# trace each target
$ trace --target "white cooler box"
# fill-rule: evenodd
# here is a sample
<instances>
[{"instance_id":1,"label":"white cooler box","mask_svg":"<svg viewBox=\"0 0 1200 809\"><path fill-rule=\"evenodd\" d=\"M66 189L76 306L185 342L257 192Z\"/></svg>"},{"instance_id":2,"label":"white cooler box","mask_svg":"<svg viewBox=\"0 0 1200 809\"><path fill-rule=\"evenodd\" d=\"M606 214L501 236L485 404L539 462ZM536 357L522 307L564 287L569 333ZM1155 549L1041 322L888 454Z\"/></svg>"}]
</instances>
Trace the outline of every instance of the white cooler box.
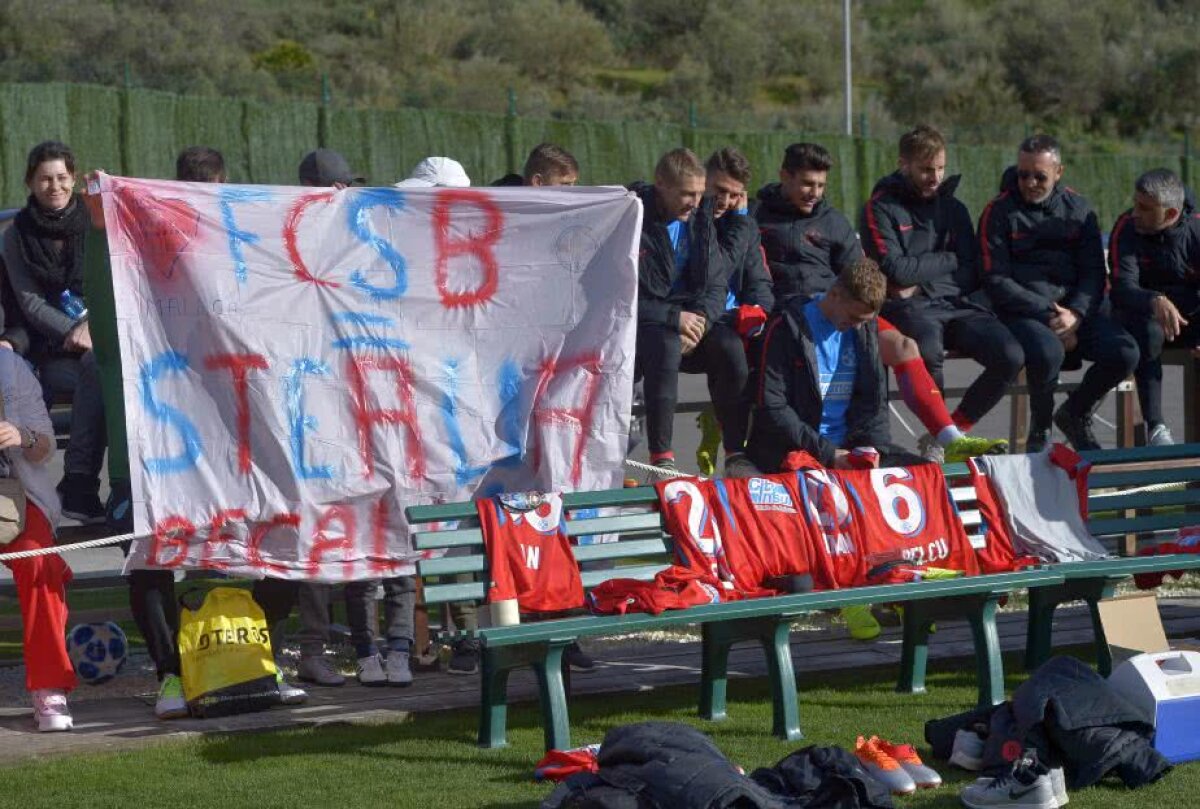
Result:
<instances>
[{"instance_id":1,"label":"white cooler box","mask_svg":"<svg viewBox=\"0 0 1200 809\"><path fill-rule=\"evenodd\" d=\"M1109 681L1116 691L1150 716L1155 727L1154 747L1173 764L1200 759L1200 651L1171 651L1137 655L1118 666L1109 677Z\"/></svg>"}]
</instances>

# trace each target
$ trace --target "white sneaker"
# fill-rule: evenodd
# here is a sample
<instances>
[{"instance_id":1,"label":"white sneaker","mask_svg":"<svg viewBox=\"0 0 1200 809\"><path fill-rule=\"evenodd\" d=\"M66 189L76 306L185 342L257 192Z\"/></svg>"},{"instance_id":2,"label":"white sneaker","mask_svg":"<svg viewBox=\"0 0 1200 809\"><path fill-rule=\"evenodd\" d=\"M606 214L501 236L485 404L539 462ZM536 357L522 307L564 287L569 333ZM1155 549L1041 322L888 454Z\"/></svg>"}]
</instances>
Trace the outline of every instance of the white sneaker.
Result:
<instances>
[{"instance_id":1,"label":"white sneaker","mask_svg":"<svg viewBox=\"0 0 1200 809\"><path fill-rule=\"evenodd\" d=\"M940 445L935 437L926 432L918 441L918 454L931 463L942 464L945 462L945 455L944 448Z\"/></svg>"},{"instance_id":2,"label":"white sneaker","mask_svg":"<svg viewBox=\"0 0 1200 809\"><path fill-rule=\"evenodd\" d=\"M1004 807L1008 809L1057 809L1059 805L1055 797L1049 771L1037 761L1036 755L1030 753L1015 762L1010 773L993 779L980 779L964 788L960 794L960 801L969 809L986 809L990 807Z\"/></svg>"},{"instance_id":3,"label":"white sneaker","mask_svg":"<svg viewBox=\"0 0 1200 809\"><path fill-rule=\"evenodd\" d=\"M31 692L34 714L39 732L54 732L71 730L73 726L73 720L67 702L66 692L60 689L41 689Z\"/></svg>"},{"instance_id":4,"label":"white sneaker","mask_svg":"<svg viewBox=\"0 0 1200 809\"><path fill-rule=\"evenodd\" d=\"M408 651L389 651L385 664L387 684L391 686L404 687L410 686L413 681L413 676L410 663L410 656Z\"/></svg>"},{"instance_id":5,"label":"white sneaker","mask_svg":"<svg viewBox=\"0 0 1200 809\"><path fill-rule=\"evenodd\" d=\"M164 678L160 686L155 706L155 713L158 719L166 720L184 717L188 715L188 707L183 691L181 679L178 675L168 674Z\"/></svg>"},{"instance_id":6,"label":"white sneaker","mask_svg":"<svg viewBox=\"0 0 1200 809\"><path fill-rule=\"evenodd\" d=\"M277 675L276 680L281 702L283 705L293 705L302 704L306 702L308 698L307 692L297 686L286 681L281 671L277 671Z\"/></svg>"},{"instance_id":7,"label":"white sneaker","mask_svg":"<svg viewBox=\"0 0 1200 809\"><path fill-rule=\"evenodd\" d=\"M1065 807L1069 802L1069 796L1066 788L1064 771L1062 767L1050 768L1050 779L1055 799L1059 807Z\"/></svg>"},{"instance_id":8,"label":"white sneaker","mask_svg":"<svg viewBox=\"0 0 1200 809\"><path fill-rule=\"evenodd\" d=\"M1147 439L1147 446L1167 446L1174 445L1172 433L1165 423L1162 423L1150 428Z\"/></svg>"},{"instance_id":9,"label":"white sneaker","mask_svg":"<svg viewBox=\"0 0 1200 809\"><path fill-rule=\"evenodd\" d=\"M369 687L374 687L387 685L388 679L384 666L384 660L380 654L357 659L357 678L361 685Z\"/></svg>"},{"instance_id":10,"label":"white sneaker","mask_svg":"<svg viewBox=\"0 0 1200 809\"><path fill-rule=\"evenodd\" d=\"M297 676L300 681L326 687L336 687L344 685L346 679L337 669L331 660L323 655L315 655L302 657L297 669Z\"/></svg>"},{"instance_id":11,"label":"white sneaker","mask_svg":"<svg viewBox=\"0 0 1200 809\"><path fill-rule=\"evenodd\" d=\"M975 772L982 770L982 760L985 744L984 739L972 729L966 728L959 730L956 734L949 762L965 770Z\"/></svg>"}]
</instances>

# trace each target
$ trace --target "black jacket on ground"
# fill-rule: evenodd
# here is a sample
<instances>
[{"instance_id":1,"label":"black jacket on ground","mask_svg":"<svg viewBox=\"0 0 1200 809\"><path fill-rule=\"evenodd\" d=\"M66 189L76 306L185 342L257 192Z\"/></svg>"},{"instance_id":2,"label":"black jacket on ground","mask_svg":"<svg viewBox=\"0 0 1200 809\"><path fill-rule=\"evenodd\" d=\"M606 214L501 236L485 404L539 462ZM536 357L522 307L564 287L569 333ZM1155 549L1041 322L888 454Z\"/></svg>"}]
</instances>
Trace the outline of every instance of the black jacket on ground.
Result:
<instances>
[{"instance_id":1,"label":"black jacket on ground","mask_svg":"<svg viewBox=\"0 0 1200 809\"><path fill-rule=\"evenodd\" d=\"M585 806L589 809L893 809L887 789L869 775L849 752L835 748L805 748L783 759L776 767L759 769L749 778L739 772L707 736L689 726L670 722L642 722L619 727L607 732L598 755L599 772L569 776L541 805L543 809L572 809Z\"/></svg>"},{"instance_id":2,"label":"black jacket on ground","mask_svg":"<svg viewBox=\"0 0 1200 809\"><path fill-rule=\"evenodd\" d=\"M762 357L752 380L753 420L746 450L749 457L759 469L770 472L778 471L787 454L794 449L806 451L826 466L832 466L836 449L860 446L887 447L890 443L885 369L879 355L877 320L873 320L853 330L856 347L857 364L854 385L846 415L847 431L845 447L838 447L819 434L823 403L820 393L816 353L811 331L803 312L804 299L794 298L768 323L761 347Z\"/></svg>"},{"instance_id":3,"label":"black jacket on ground","mask_svg":"<svg viewBox=\"0 0 1200 809\"><path fill-rule=\"evenodd\" d=\"M803 214L784 196L781 184L775 183L760 188L751 212L758 221L761 241L771 275L777 305L782 305L788 297L798 296L808 299L828 291L841 270L863 256L862 249L856 232L845 216L822 198L811 214Z\"/></svg>"},{"instance_id":4,"label":"black jacket on ground","mask_svg":"<svg viewBox=\"0 0 1200 809\"><path fill-rule=\"evenodd\" d=\"M979 237L983 284L997 313L1014 317L1027 317L1046 323L1052 318L1054 302L1084 317L1095 312L1102 302L1105 283L1105 267L1101 237L1095 213L1085 198L1060 183L1045 201L1032 205L1024 202L1017 187L1016 167L1009 167L1003 175L1000 194L986 206L980 220Z\"/></svg>"},{"instance_id":5,"label":"black jacket on ground","mask_svg":"<svg viewBox=\"0 0 1200 809\"><path fill-rule=\"evenodd\" d=\"M1150 316L1152 299L1160 294L1164 295L1178 308L1186 320L1200 315L1200 219L1192 192L1188 188L1179 222L1156 234L1149 235L1137 233L1130 210L1123 213L1116 221L1109 241L1109 262L1111 281L1110 297L1114 305L1124 310Z\"/></svg>"},{"instance_id":6,"label":"black jacket on ground","mask_svg":"<svg viewBox=\"0 0 1200 809\"><path fill-rule=\"evenodd\" d=\"M769 270L766 265L755 219L751 215L728 212L716 220L717 238L730 269L727 285L734 293L739 304L761 306L768 314L773 310L775 302Z\"/></svg>"},{"instance_id":7,"label":"black jacket on ground","mask_svg":"<svg viewBox=\"0 0 1200 809\"><path fill-rule=\"evenodd\" d=\"M932 199L922 198L906 177L898 171L878 181L863 210L859 225L866 254L878 262L889 281L889 290L918 287L918 294L928 298L956 299L968 296L979 287L977 249L973 224L966 206L954 196L960 180L960 175L946 178Z\"/></svg>"},{"instance_id":8,"label":"black jacket on ground","mask_svg":"<svg viewBox=\"0 0 1200 809\"><path fill-rule=\"evenodd\" d=\"M662 325L678 329L680 312L687 311L703 315L710 325L725 311L725 292L729 266L717 244L712 198L705 198L701 205L686 221L689 243L689 253L682 292L671 291L675 274L675 255L667 229L669 222L659 210L655 188L652 184L639 182L628 187L642 199L643 217L638 266L638 322Z\"/></svg>"},{"instance_id":9,"label":"black jacket on ground","mask_svg":"<svg viewBox=\"0 0 1200 809\"><path fill-rule=\"evenodd\" d=\"M982 720L989 728L983 756L983 770L992 776L1007 770L1024 748L1036 748L1040 760L1052 766L1063 765L1069 788L1080 789L1096 783L1112 771L1130 788L1153 782L1170 769L1170 763L1150 745L1154 730L1147 716L1114 691L1105 679L1075 657L1057 656L1040 667L1014 693L1011 700L993 708L984 708L926 723L925 736L937 758L949 759L955 734L960 729Z\"/></svg>"}]
</instances>

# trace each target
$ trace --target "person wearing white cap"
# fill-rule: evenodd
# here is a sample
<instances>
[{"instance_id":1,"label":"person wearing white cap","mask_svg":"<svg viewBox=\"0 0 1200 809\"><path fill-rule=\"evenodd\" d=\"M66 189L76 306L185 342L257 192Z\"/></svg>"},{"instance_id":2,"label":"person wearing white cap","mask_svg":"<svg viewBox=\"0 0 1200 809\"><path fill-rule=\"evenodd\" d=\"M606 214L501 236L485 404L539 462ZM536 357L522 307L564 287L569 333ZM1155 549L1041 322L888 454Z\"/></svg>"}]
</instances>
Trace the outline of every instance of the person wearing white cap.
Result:
<instances>
[{"instance_id":1,"label":"person wearing white cap","mask_svg":"<svg viewBox=\"0 0 1200 809\"><path fill-rule=\"evenodd\" d=\"M471 181L464 168L459 162L447 157L431 156L420 161L410 173L409 177L396 183L395 188L430 188L437 187L462 188L471 186Z\"/></svg>"}]
</instances>

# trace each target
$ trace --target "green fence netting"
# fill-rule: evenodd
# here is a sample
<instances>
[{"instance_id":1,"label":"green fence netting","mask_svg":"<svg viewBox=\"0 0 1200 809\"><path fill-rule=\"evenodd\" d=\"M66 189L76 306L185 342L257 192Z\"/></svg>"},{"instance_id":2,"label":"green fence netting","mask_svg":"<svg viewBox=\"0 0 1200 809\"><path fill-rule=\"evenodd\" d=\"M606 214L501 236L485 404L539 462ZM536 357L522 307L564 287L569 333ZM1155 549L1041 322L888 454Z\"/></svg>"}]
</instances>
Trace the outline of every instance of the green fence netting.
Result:
<instances>
[{"instance_id":1,"label":"green fence netting","mask_svg":"<svg viewBox=\"0 0 1200 809\"><path fill-rule=\"evenodd\" d=\"M807 140L822 143L834 157L827 196L854 222L876 181L896 168L895 142L787 131L755 132L701 129L649 122L597 122L507 117L493 114L417 109L385 110L351 109L297 102L265 102L183 96L148 90L60 84L0 84L0 205L20 206L26 195L22 181L26 156L33 144L49 138L65 139L76 150L81 170L99 167L133 176L173 177L175 156L184 146L202 143L222 150L234 182L293 184L301 156L319 144L336 149L373 185L388 185L406 176L425 155L446 155L462 162L475 185L485 185L512 171L519 171L530 149L542 141L558 143L577 156L583 184L624 184L636 179L649 179L662 152L688 144L703 159L720 146L736 145L750 158L753 174L751 193L777 178L783 152L788 144ZM1105 230L1128 205L1134 178L1146 169L1164 165L1194 181L1195 161L1159 152L1140 154L1074 153L1066 144L1066 182L1090 199ZM1013 160L1014 146L951 146L948 151L948 172L963 175L958 194L976 219L997 190L1001 173Z\"/></svg>"}]
</instances>

